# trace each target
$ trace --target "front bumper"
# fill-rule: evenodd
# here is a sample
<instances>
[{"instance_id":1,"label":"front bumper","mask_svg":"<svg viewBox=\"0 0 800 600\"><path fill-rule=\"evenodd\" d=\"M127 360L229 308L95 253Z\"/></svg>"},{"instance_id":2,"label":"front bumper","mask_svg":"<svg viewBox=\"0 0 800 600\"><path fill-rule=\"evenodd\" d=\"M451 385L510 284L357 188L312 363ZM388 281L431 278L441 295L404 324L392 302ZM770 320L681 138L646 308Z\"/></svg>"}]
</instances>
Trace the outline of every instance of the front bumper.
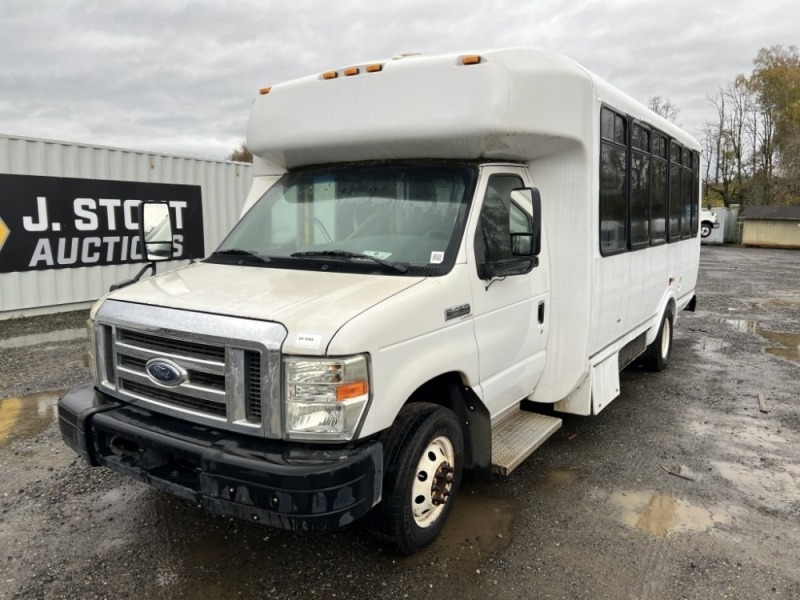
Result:
<instances>
[{"instance_id":1,"label":"front bumper","mask_svg":"<svg viewBox=\"0 0 800 600\"><path fill-rule=\"evenodd\" d=\"M280 441L261 439L190 423L129 404L123 404L96 390L90 384L68 391L58 402L59 425L64 441L90 464L104 466L201 505L207 512L261 522L281 529L319 531L346 525L364 514L380 501L383 465L383 446L377 441L365 442L353 448L318 449Z\"/></svg>"}]
</instances>

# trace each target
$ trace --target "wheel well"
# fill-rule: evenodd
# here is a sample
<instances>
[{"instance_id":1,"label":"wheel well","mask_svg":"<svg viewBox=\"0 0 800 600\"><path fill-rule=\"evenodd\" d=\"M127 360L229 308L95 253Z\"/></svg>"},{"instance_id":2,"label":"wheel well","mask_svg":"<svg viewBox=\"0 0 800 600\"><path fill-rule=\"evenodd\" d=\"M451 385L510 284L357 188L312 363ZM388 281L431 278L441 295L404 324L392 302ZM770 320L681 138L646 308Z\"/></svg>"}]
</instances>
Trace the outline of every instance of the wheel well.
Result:
<instances>
[{"instance_id":1,"label":"wheel well","mask_svg":"<svg viewBox=\"0 0 800 600\"><path fill-rule=\"evenodd\" d=\"M463 431L465 444L465 466L480 476L491 476L491 422L488 410L469 385L465 384L460 374L452 371L438 376L424 383L413 392L406 403L426 402L440 405L453 411L456 415Z\"/></svg>"},{"instance_id":2,"label":"wheel well","mask_svg":"<svg viewBox=\"0 0 800 600\"><path fill-rule=\"evenodd\" d=\"M677 306L676 302L674 298L670 298L670 299L665 309L665 314L668 310L670 312L673 318L672 317L673 324L675 320L677 313Z\"/></svg>"}]
</instances>

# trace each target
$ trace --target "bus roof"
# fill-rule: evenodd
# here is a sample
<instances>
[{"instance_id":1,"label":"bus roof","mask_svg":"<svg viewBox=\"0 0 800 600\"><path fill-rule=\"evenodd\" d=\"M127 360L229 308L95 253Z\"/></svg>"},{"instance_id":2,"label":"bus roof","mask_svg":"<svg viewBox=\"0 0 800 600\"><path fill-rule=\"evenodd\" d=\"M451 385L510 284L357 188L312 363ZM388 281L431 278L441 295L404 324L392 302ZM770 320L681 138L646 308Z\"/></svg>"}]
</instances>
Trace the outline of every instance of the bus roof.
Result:
<instances>
[{"instance_id":1,"label":"bus roof","mask_svg":"<svg viewBox=\"0 0 800 600\"><path fill-rule=\"evenodd\" d=\"M695 139L568 58L549 51L529 49L507 49L425 56L413 55L352 65L264 88L253 104L246 141L253 154L283 170L305 165L370 160L412 159L446 159L530 161L575 144L594 145L599 134L597 105L604 102L663 131L693 149L700 149Z\"/></svg>"}]
</instances>

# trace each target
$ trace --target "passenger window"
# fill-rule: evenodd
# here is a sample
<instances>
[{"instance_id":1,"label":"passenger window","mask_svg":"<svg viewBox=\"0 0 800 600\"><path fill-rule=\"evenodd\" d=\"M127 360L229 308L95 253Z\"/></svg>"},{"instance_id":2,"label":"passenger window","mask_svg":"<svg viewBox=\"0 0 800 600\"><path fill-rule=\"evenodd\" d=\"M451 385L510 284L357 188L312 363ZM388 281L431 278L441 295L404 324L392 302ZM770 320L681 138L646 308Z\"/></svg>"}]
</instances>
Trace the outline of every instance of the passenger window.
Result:
<instances>
[{"instance_id":1,"label":"passenger window","mask_svg":"<svg viewBox=\"0 0 800 600\"><path fill-rule=\"evenodd\" d=\"M477 233L483 244L484 258L487 263L499 263L510 260L518 261L520 257L513 255L511 248L511 233L531 233L530 219L521 209L510 201L510 194L512 190L524 187L520 177L512 175L492 175L489 179L480 216L479 229Z\"/></svg>"}]
</instances>

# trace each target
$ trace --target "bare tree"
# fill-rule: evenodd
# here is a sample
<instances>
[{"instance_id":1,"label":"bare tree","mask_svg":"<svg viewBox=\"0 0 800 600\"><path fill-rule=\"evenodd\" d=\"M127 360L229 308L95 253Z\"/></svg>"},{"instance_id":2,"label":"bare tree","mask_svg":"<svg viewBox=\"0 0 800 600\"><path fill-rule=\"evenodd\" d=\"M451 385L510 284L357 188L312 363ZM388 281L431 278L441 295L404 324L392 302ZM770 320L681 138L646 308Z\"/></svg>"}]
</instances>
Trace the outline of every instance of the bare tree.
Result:
<instances>
[{"instance_id":1,"label":"bare tree","mask_svg":"<svg viewBox=\"0 0 800 600\"><path fill-rule=\"evenodd\" d=\"M736 190L734 183L736 167L736 155L729 126L730 116L726 107L727 96L721 87L716 95L707 99L713 105L717 113L716 121L706 123L707 138L705 142L708 150L707 158L709 166L713 165L713 175L708 176L706 183L708 192L719 196L727 208L733 203Z\"/></svg>"},{"instance_id":2,"label":"bare tree","mask_svg":"<svg viewBox=\"0 0 800 600\"><path fill-rule=\"evenodd\" d=\"M648 99L647 104L649 109L671 122L677 124L676 118L680 112L680 108L679 108L667 98L663 98L660 96L653 96Z\"/></svg>"}]
</instances>

